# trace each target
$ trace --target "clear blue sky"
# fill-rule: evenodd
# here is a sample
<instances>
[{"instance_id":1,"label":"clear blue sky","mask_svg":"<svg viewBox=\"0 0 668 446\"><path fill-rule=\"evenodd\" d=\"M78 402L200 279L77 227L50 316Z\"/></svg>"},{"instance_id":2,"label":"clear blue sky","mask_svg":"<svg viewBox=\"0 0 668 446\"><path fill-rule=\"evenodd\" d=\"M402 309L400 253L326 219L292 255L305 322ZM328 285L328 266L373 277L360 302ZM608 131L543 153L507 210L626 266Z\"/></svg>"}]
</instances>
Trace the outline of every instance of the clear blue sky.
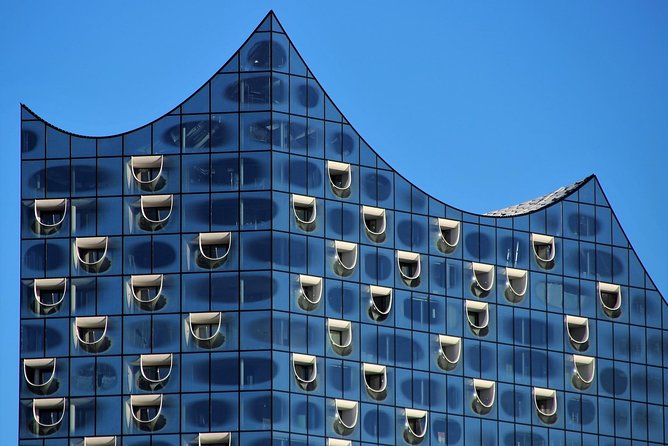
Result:
<instances>
[{"instance_id":1,"label":"clear blue sky","mask_svg":"<svg viewBox=\"0 0 668 446\"><path fill-rule=\"evenodd\" d=\"M17 428L19 215L19 102L25 103L52 124L77 133L103 135L129 130L155 119L189 96L227 60L270 9L274 10L314 74L346 116L376 151L411 181L448 204L481 213L535 197L595 173L638 254L663 294L668 296L668 195L668 3L664 0L631 1L545 2L508 0L503 2L438 1L426 2L367 2L340 0L325 5L315 1L223 1L89 2L4 2L0 18L0 142L3 152L0 175L6 207L0 225L5 236L0 261L4 290L0 303L1 388L0 429L8 445Z\"/></svg>"}]
</instances>

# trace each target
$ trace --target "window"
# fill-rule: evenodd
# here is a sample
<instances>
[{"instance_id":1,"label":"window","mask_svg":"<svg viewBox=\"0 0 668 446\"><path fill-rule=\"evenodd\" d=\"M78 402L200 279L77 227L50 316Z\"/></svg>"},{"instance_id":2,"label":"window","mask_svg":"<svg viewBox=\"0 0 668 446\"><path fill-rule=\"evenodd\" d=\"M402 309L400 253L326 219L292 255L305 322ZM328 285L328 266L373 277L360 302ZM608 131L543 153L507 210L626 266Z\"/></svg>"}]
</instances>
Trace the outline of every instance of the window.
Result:
<instances>
[{"instance_id":1,"label":"window","mask_svg":"<svg viewBox=\"0 0 668 446\"><path fill-rule=\"evenodd\" d=\"M573 360L574 366L572 380L574 387L580 390L585 390L590 387L595 377L595 359L596 358L578 355L573 355Z\"/></svg>"},{"instance_id":2,"label":"window","mask_svg":"<svg viewBox=\"0 0 668 446\"><path fill-rule=\"evenodd\" d=\"M335 402L336 415L335 413L334 430L341 435L350 435L354 430L357 424L358 418L358 403L354 401L336 399Z\"/></svg>"},{"instance_id":3,"label":"window","mask_svg":"<svg viewBox=\"0 0 668 446\"><path fill-rule=\"evenodd\" d=\"M190 313L187 319L187 324L189 328L188 332L192 336L195 343L204 348L211 349L220 346L224 341L224 337L221 331L222 323L222 312L203 312L201 313Z\"/></svg>"},{"instance_id":4,"label":"window","mask_svg":"<svg viewBox=\"0 0 668 446\"><path fill-rule=\"evenodd\" d=\"M163 395L159 394L152 394L150 395L131 395L129 404L132 417L142 430L150 430L148 431L158 430L164 423L162 415L163 399Z\"/></svg>"},{"instance_id":5,"label":"window","mask_svg":"<svg viewBox=\"0 0 668 446\"><path fill-rule=\"evenodd\" d=\"M493 288L495 280L495 266L491 265L473 262L472 264L473 280L471 290L476 297L486 297Z\"/></svg>"},{"instance_id":6,"label":"window","mask_svg":"<svg viewBox=\"0 0 668 446\"><path fill-rule=\"evenodd\" d=\"M569 315L568 314L565 318L567 333L571 344L574 349L578 351L583 351L588 349L589 329L588 319Z\"/></svg>"},{"instance_id":7,"label":"window","mask_svg":"<svg viewBox=\"0 0 668 446\"><path fill-rule=\"evenodd\" d=\"M417 444L421 442L427 433L428 419L428 414L426 411L413 409L405 409L405 421L404 438L408 444Z\"/></svg>"},{"instance_id":8,"label":"window","mask_svg":"<svg viewBox=\"0 0 668 446\"><path fill-rule=\"evenodd\" d=\"M439 232L438 247L445 253L449 253L454 251L459 243L460 235L460 224L458 221L441 218L438 219Z\"/></svg>"},{"instance_id":9,"label":"window","mask_svg":"<svg viewBox=\"0 0 668 446\"><path fill-rule=\"evenodd\" d=\"M386 226L386 214L385 209L378 208L367 206L362 206L362 217L367 236L371 240L375 242L382 242L385 240Z\"/></svg>"},{"instance_id":10,"label":"window","mask_svg":"<svg viewBox=\"0 0 668 446\"><path fill-rule=\"evenodd\" d=\"M87 237L83 238L75 238L75 251L77 256L78 264L83 269L89 272L101 272L107 269L110 263L107 257L108 245L108 237Z\"/></svg>"},{"instance_id":11,"label":"window","mask_svg":"<svg viewBox=\"0 0 668 446\"><path fill-rule=\"evenodd\" d=\"M461 345L461 339L462 338L444 335L438 335L439 349L439 353L437 361L441 368L447 371L453 370L457 365L460 359L462 346Z\"/></svg>"},{"instance_id":12,"label":"window","mask_svg":"<svg viewBox=\"0 0 668 446\"><path fill-rule=\"evenodd\" d=\"M292 194L293 211L295 218L298 227L307 232L315 229L316 225L317 212L316 199L312 197Z\"/></svg>"},{"instance_id":13,"label":"window","mask_svg":"<svg viewBox=\"0 0 668 446\"><path fill-rule=\"evenodd\" d=\"M60 425L64 418L65 412L65 398L47 398L43 399L33 399L33 422L31 428L36 435L48 435L54 433L59 429Z\"/></svg>"},{"instance_id":14,"label":"window","mask_svg":"<svg viewBox=\"0 0 668 446\"><path fill-rule=\"evenodd\" d=\"M557 417L557 395L555 390L551 389L533 387L533 397L535 406L538 416L544 423L551 424L555 422Z\"/></svg>"},{"instance_id":15,"label":"window","mask_svg":"<svg viewBox=\"0 0 668 446\"><path fill-rule=\"evenodd\" d=\"M621 287L618 285L608 283L598 282L598 291L599 297L604 313L611 318L615 318L619 316L621 312L622 296L621 291Z\"/></svg>"},{"instance_id":16,"label":"window","mask_svg":"<svg viewBox=\"0 0 668 446\"><path fill-rule=\"evenodd\" d=\"M44 395L52 393L58 389L58 383L55 378L56 374L56 358L38 358L34 359L24 359L23 370L24 374L24 378L29 389L34 393Z\"/></svg>"},{"instance_id":17,"label":"window","mask_svg":"<svg viewBox=\"0 0 668 446\"><path fill-rule=\"evenodd\" d=\"M386 367L382 365L363 363L362 366L362 371L366 390L370 397L376 400L382 400L386 398L387 392L387 374Z\"/></svg>"},{"instance_id":18,"label":"window","mask_svg":"<svg viewBox=\"0 0 668 446\"><path fill-rule=\"evenodd\" d=\"M66 217L67 203L67 199L43 199L34 201L34 209L35 223L33 227L33 230L36 234L45 235L53 234L59 230Z\"/></svg>"},{"instance_id":19,"label":"window","mask_svg":"<svg viewBox=\"0 0 668 446\"><path fill-rule=\"evenodd\" d=\"M173 207L173 195L144 195L140 197L140 202L141 218L138 226L147 231L155 231L164 227L172 213Z\"/></svg>"},{"instance_id":20,"label":"window","mask_svg":"<svg viewBox=\"0 0 668 446\"><path fill-rule=\"evenodd\" d=\"M370 298L369 314L372 319L376 321L382 321L386 319L391 311L393 290L389 288L371 285L369 288L371 300Z\"/></svg>"},{"instance_id":21,"label":"window","mask_svg":"<svg viewBox=\"0 0 668 446\"><path fill-rule=\"evenodd\" d=\"M132 176L142 190L151 191L159 190L165 183L162 173L164 162L163 155L150 155L148 156L132 156L130 161L129 168Z\"/></svg>"},{"instance_id":22,"label":"window","mask_svg":"<svg viewBox=\"0 0 668 446\"><path fill-rule=\"evenodd\" d=\"M341 276L349 276L353 271L357 263L357 244L341 241L335 241L335 256L334 271Z\"/></svg>"},{"instance_id":23,"label":"window","mask_svg":"<svg viewBox=\"0 0 668 446\"><path fill-rule=\"evenodd\" d=\"M521 301L527 290L528 286L528 271L506 267L506 286L505 297L512 303L517 303Z\"/></svg>"},{"instance_id":24,"label":"window","mask_svg":"<svg viewBox=\"0 0 668 446\"><path fill-rule=\"evenodd\" d=\"M322 296L322 277L317 277L305 275L299 275L299 282L300 288L298 302L300 307L306 311L311 311L317 308Z\"/></svg>"},{"instance_id":25,"label":"window","mask_svg":"<svg viewBox=\"0 0 668 446\"><path fill-rule=\"evenodd\" d=\"M75 345L84 350L91 353L98 353L104 351L109 348L110 342L107 337L108 321L108 316L93 316L89 317L75 317Z\"/></svg>"},{"instance_id":26,"label":"window","mask_svg":"<svg viewBox=\"0 0 668 446\"><path fill-rule=\"evenodd\" d=\"M397 259L399 271L404 282L410 287L418 286L421 272L421 262L419 253L415 253L403 251L397 251Z\"/></svg>"},{"instance_id":27,"label":"window","mask_svg":"<svg viewBox=\"0 0 668 446\"><path fill-rule=\"evenodd\" d=\"M472 407L479 414L483 415L490 412L495 402L495 382L479 379L473 379L474 397Z\"/></svg>"},{"instance_id":28,"label":"window","mask_svg":"<svg viewBox=\"0 0 668 446\"><path fill-rule=\"evenodd\" d=\"M352 352L352 323L349 321L333 319L328 319L327 324L330 342L333 351L340 355L345 356Z\"/></svg>"},{"instance_id":29,"label":"window","mask_svg":"<svg viewBox=\"0 0 668 446\"><path fill-rule=\"evenodd\" d=\"M47 279L34 279L33 284L33 290L34 300L32 304L32 309L38 314L48 315L57 312L65 298L67 281L67 278L49 278Z\"/></svg>"},{"instance_id":30,"label":"window","mask_svg":"<svg viewBox=\"0 0 668 446\"><path fill-rule=\"evenodd\" d=\"M316 382L317 378L317 363L316 356L292 353L293 371L299 387L306 391L310 391L315 389L317 384Z\"/></svg>"},{"instance_id":31,"label":"window","mask_svg":"<svg viewBox=\"0 0 668 446\"><path fill-rule=\"evenodd\" d=\"M554 261L556 253L555 243L555 239L551 236L531 233L531 239L535 257L539 266L545 269L551 269L554 265Z\"/></svg>"},{"instance_id":32,"label":"window","mask_svg":"<svg viewBox=\"0 0 668 446\"><path fill-rule=\"evenodd\" d=\"M332 192L337 196L343 198L350 196L352 179L351 176L351 168L350 164L332 161L327 161L327 165L329 180Z\"/></svg>"},{"instance_id":33,"label":"window","mask_svg":"<svg viewBox=\"0 0 668 446\"><path fill-rule=\"evenodd\" d=\"M230 232L213 232L209 233L200 233L198 237L199 252L198 263L201 267L211 269L220 266L226 259L230 251L232 238Z\"/></svg>"},{"instance_id":34,"label":"window","mask_svg":"<svg viewBox=\"0 0 668 446\"><path fill-rule=\"evenodd\" d=\"M467 300L465 304L468 323L473 333L479 336L485 336L488 331L489 316L488 303L482 302Z\"/></svg>"}]
</instances>

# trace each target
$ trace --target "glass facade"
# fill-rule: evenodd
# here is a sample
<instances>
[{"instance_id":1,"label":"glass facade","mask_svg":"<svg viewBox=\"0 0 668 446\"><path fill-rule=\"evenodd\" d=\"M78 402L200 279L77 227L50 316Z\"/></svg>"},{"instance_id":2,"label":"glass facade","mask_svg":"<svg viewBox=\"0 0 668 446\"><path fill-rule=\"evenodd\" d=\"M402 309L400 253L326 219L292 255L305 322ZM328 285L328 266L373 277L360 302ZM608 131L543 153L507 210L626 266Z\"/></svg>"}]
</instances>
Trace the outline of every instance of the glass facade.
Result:
<instances>
[{"instance_id":1,"label":"glass facade","mask_svg":"<svg viewBox=\"0 0 668 446\"><path fill-rule=\"evenodd\" d=\"M63 132L22 108L22 193L20 446L121 445L125 446L248 445L627 445L666 444L668 430L668 307L631 247L595 177L584 179L537 207L495 215L472 214L450 207L419 190L384 162L351 127L307 68L273 14L269 14L236 54L202 88L168 114L137 130L110 137L85 137Z\"/></svg>"}]
</instances>

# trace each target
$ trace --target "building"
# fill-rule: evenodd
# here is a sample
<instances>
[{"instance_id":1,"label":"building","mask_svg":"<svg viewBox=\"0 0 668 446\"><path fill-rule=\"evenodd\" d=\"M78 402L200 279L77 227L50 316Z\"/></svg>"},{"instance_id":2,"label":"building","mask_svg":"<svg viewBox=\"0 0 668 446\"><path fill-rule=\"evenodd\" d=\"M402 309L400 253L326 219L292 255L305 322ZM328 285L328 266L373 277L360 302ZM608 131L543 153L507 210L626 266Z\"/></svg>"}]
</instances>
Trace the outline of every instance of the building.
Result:
<instances>
[{"instance_id":1,"label":"building","mask_svg":"<svg viewBox=\"0 0 668 446\"><path fill-rule=\"evenodd\" d=\"M83 137L56 128L22 107L22 196L20 446L347 445L565 445L664 444L668 438L668 307L631 247L594 176L532 201L481 216L455 209L417 189L382 160L352 128L312 75L271 12L232 58L203 87L168 114L136 130L109 137Z\"/></svg>"}]
</instances>

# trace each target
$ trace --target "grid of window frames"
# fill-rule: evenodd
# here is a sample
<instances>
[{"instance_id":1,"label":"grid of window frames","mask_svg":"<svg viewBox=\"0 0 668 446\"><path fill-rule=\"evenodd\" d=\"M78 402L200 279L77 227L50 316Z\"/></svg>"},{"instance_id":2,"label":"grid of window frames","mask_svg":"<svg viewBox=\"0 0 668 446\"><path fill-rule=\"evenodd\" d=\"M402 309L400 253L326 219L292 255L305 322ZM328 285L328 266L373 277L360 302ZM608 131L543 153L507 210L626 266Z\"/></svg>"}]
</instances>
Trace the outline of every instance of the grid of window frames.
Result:
<instances>
[{"instance_id":1,"label":"grid of window frames","mask_svg":"<svg viewBox=\"0 0 668 446\"><path fill-rule=\"evenodd\" d=\"M110 445L431 445L494 445L665 444L668 434L668 308L629 244L595 178L591 178L563 200L527 215L497 219L458 211L426 195L397 174L368 147L326 96L271 13L229 62L206 85L169 114L138 130L112 137L90 138L67 134L22 109L22 208L20 442L21 446Z\"/></svg>"}]
</instances>

